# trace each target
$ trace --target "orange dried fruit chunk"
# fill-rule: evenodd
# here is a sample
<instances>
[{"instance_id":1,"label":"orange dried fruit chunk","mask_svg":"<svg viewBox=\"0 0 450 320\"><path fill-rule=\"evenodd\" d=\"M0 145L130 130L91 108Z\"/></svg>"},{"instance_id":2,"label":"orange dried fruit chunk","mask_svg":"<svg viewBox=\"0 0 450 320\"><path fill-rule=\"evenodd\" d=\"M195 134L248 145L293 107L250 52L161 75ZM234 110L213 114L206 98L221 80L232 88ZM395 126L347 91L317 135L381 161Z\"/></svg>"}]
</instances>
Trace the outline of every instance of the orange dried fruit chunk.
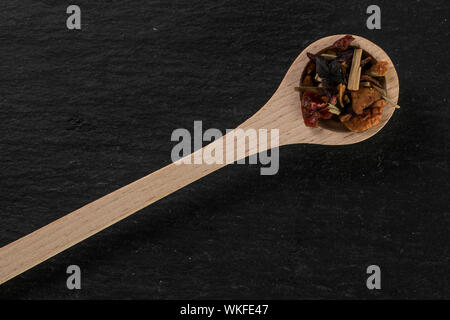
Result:
<instances>
[{"instance_id":1,"label":"orange dried fruit chunk","mask_svg":"<svg viewBox=\"0 0 450 320\"><path fill-rule=\"evenodd\" d=\"M362 87L357 91L353 91L351 92L352 102L352 106L353 110L357 115L361 115L362 114L364 109L369 106L373 103L381 98L381 94L376 90L374 88Z\"/></svg>"},{"instance_id":2,"label":"orange dried fruit chunk","mask_svg":"<svg viewBox=\"0 0 450 320\"><path fill-rule=\"evenodd\" d=\"M388 70L388 64L390 64L386 61L379 61L368 70L368 74L373 75L371 76L376 76L380 77L381 76L385 76Z\"/></svg>"},{"instance_id":3,"label":"orange dried fruit chunk","mask_svg":"<svg viewBox=\"0 0 450 320\"><path fill-rule=\"evenodd\" d=\"M365 109L361 115L357 115L347 114L340 117L341 122L350 130L354 132L362 132L367 130L379 124L380 123L384 107L386 105L386 101L384 99L380 99L374 103L372 107Z\"/></svg>"}]
</instances>

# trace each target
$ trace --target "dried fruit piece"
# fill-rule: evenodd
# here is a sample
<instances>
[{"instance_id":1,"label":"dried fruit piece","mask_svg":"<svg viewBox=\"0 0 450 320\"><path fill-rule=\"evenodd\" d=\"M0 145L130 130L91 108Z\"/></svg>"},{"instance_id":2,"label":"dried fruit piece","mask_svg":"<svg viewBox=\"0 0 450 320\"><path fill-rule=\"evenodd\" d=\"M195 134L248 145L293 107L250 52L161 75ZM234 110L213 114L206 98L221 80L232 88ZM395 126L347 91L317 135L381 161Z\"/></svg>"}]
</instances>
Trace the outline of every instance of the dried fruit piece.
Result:
<instances>
[{"instance_id":1,"label":"dried fruit piece","mask_svg":"<svg viewBox=\"0 0 450 320\"><path fill-rule=\"evenodd\" d=\"M301 106L304 122L306 126L311 127L318 127L318 121L320 118L325 119L330 119L332 116L327 107L327 103L322 98L324 97L315 92L311 91L307 91L302 94Z\"/></svg>"},{"instance_id":2,"label":"dried fruit piece","mask_svg":"<svg viewBox=\"0 0 450 320\"><path fill-rule=\"evenodd\" d=\"M362 67L371 61L372 61L372 57L369 56L365 58L366 59L361 60L360 66Z\"/></svg>"},{"instance_id":3,"label":"dried fruit piece","mask_svg":"<svg viewBox=\"0 0 450 320\"><path fill-rule=\"evenodd\" d=\"M375 108L377 107L382 108L380 107L385 107L387 103L386 100L382 99L381 99L377 101L371 106L371 108Z\"/></svg>"},{"instance_id":4,"label":"dried fruit piece","mask_svg":"<svg viewBox=\"0 0 450 320\"><path fill-rule=\"evenodd\" d=\"M310 75L316 68L316 66L314 62L311 62L307 65L306 70L306 75Z\"/></svg>"},{"instance_id":5,"label":"dried fruit piece","mask_svg":"<svg viewBox=\"0 0 450 320\"><path fill-rule=\"evenodd\" d=\"M368 70L367 74L374 76L380 77L381 76L385 76L388 70L388 62L386 61L379 61Z\"/></svg>"},{"instance_id":6,"label":"dried fruit piece","mask_svg":"<svg viewBox=\"0 0 450 320\"><path fill-rule=\"evenodd\" d=\"M352 108L354 112L358 115L359 115L363 114L363 110L370 105L381 98L381 96L379 92L373 88L362 87L357 91L353 91L351 92L352 102Z\"/></svg>"},{"instance_id":7,"label":"dried fruit piece","mask_svg":"<svg viewBox=\"0 0 450 320\"><path fill-rule=\"evenodd\" d=\"M319 111L320 117L322 119L330 119L333 115L329 110L327 107L325 108L324 108Z\"/></svg>"},{"instance_id":8,"label":"dried fruit piece","mask_svg":"<svg viewBox=\"0 0 450 320\"><path fill-rule=\"evenodd\" d=\"M313 84L312 79L313 78L309 75L305 77L303 81L303 86L312 86Z\"/></svg>"},{"instance_id":9,"label":"dried fruit piece","mask_svg":"<svg viewBox=\"0 0 450 320\"><path fill-rule=\"evenodd\" d=\"M350 44L355 38L354 38L350 35L346 35L338 40L332 45L331 49L335 49L337 52L341 52L347 50Z\"/></svg>"},{"instance_id":10,"label":"dried fruit piece","mask_svg":"<svg viewBox=\"0 0 450 320\"><path fill-rule=\"evenodd\" d=\"M373 107L364 110L361 115L356 115L348 114L340 116L341 122L350 130L354 132L362 132L367 130L379 124L380 123L384 107L386 104L386 100L380 99L374 103Z\"/></svg>"},{"instance_id":11,"label":"dried fruit piece","mask_svg":"<svg viewBox=\"0 0 450 320\"><path fill-rule=\"evenodd\" d=\"M320 95L311 91L307 91L302 94L301 106L304 122L306 126L311 127L317 127L318 123L319 115L317 111L318 106L321 105L326 106L326 104L320 99Z\"/></svg>"}]
</instances>

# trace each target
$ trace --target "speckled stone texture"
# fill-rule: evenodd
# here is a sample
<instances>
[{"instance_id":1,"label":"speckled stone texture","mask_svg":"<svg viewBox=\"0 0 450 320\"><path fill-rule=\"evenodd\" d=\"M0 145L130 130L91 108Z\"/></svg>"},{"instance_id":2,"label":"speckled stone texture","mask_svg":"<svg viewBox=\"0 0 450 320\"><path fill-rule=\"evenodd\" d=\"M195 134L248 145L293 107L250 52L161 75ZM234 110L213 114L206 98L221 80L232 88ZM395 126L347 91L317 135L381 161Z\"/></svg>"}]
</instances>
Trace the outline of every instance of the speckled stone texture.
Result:
<instances>
[{"instance_id":1,"label":"speckled stone texture","mask_svg":"<svg viewBox=\"0 0 450 320\"><path fill-rule=\"evenodd\" d=\"M261 177L258 165L232 165L190 185L10 281L0 287L0 298L39 299L139 299L268 298L280 299L349 298L450 298L449 126L450 118L448 95L449 57L449 1L199 1L195 0L172 1L72 1L82 9L82 31L68 31L65 25L67 4L59 1L1 0L0 13L0 247L88 203L169 163L174 128L193 128L193 120L203 120L204 128L233 128L260 108L274 91L291 63L306 45L323 36L339 33L354 33L368 38L384 48L394 62L400 78L400 107L386 127L372 139L355 145L335 147L298 144L280 148L280 173ZM67 291L65 269L72 263L82 268L82 290ZM378 4L382 11L382 30L369 31L365 26L367 5ZM366 268L373 263L382 269L382 291L369 291L366 287Z\"/></svg>"}]
</instances>

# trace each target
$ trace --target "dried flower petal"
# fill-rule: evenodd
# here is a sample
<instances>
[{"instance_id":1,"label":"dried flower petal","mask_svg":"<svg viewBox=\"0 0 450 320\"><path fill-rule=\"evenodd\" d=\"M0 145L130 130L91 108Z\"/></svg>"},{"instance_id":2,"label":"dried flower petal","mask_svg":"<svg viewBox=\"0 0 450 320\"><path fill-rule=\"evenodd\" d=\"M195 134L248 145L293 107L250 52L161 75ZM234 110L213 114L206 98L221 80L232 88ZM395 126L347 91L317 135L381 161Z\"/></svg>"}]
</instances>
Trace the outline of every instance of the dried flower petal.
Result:
<instances>
[{"instance_id":1,"label":"dried flower petal","mask_svg":"<svg viewBox=\"0 0 450 320\"><path fill-rule=\"evenodd\" d=\"M310 60L314 62L315 62L317 56L314 54L307 52L307 55Z\"/></svg>"},{"instance_id":2,"label":"dried flower petal","mask_svg":"<svg viewBox=\"0 0 450 320\"><path fill-rule=\"evenodd\" d=\"M336 60L341 62L344 61L350 61L352 59L354 50L353 49L349 49L344 51L336 57Z\"/></svg>"},{"instance_id":3,"label":"dried flower petal","mask_svg":"<svg viewBox=\"0 0 450 320\"><path fill-rule=\"evenodd\" d=\"M341 66L336 60L328 60L322 57L318 56L316 59L316 72L322 80L323 86L334 86L344 81L344 75L342 71Z\"/></svg>"}]
</instances>

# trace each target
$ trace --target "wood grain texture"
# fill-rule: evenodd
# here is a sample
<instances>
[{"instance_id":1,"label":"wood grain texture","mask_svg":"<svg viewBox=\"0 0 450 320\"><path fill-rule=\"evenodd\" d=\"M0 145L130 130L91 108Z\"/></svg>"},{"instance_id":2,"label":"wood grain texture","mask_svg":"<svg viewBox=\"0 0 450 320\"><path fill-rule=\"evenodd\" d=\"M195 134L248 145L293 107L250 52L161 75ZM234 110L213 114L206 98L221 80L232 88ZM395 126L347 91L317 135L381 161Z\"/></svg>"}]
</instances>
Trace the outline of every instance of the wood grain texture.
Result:
<instances>
[{"instance_id":1,"label":"wood grain texture","mask_svg":"<svg viewBox=\"0 0 450 320\"><path fill-rule=\"evenodd\" d=\"M337 132L321 128L306 128L301 118L299 94L293 89L299 83L302 72L309 61L305 52L318 52L328 47L343 35L335 35L318 40L305 49L295 60L272 98L253 116L238 127L239 130L233 131L213 142L213 144L221 143L227 151L228 144L233 142L235 158L224 155L224 164L194 164L174 163L163 168L99 199L0 249L0 284L95 234L141 209L220 168L239 159L233 139L227 139L227 135L234 135L245 142L245 130L250 129L278 129L280 134L280 146L295 143L308 143L332 145L351 144L367 139L378 132L386 123L392 115L394 109L393 105L386 109L381 124L363 133ZM389 61L389 70L386 76L386 90L391 101L397 103L399 88L395 68L385 52L367 39L355 35L355 43L364 49L378 60ZM255 137L250 137L245 150L245 157L262 150L259 145L260 140ZM186 157L194 157L203 152L203 148Z\"/></svg>"},{"instance_id":2,"label":"wood grain texture","mask_svg":"<svg viewBox=\"0 0 450 320\"><path fill-rule=\"evenodd\" d=\"M380 132L364 142L343 146L330 146L299 144L281 147L279 173L261 177L259 165L248 164L227 166L144 209L0 286L0 299L400 299L446 299L450 297L449 259L450 255L449 174L449 119L448 96L442 85L449 71L448 56L448 1L381 1L382 30L366 29L366 8L373 2L337 1L176 0L127 0L106 2L77 0L82 10L83 32L70 32L65 25L67 3L51 0L9 0L2 3L0 66L0 248L75 210L170 163L171 133L176 128L192 129L193 120L203 120L204 128L233 128L254 114L270 97L297 55L315 39L338 33L359 34L381 46L393 60L400 80L399 109ZM382 290L366 290L366 266L377 263L382 269ZM66 290L66 268L73 263L82 269L82 290Z\"/></svg>"}]
</instances>

